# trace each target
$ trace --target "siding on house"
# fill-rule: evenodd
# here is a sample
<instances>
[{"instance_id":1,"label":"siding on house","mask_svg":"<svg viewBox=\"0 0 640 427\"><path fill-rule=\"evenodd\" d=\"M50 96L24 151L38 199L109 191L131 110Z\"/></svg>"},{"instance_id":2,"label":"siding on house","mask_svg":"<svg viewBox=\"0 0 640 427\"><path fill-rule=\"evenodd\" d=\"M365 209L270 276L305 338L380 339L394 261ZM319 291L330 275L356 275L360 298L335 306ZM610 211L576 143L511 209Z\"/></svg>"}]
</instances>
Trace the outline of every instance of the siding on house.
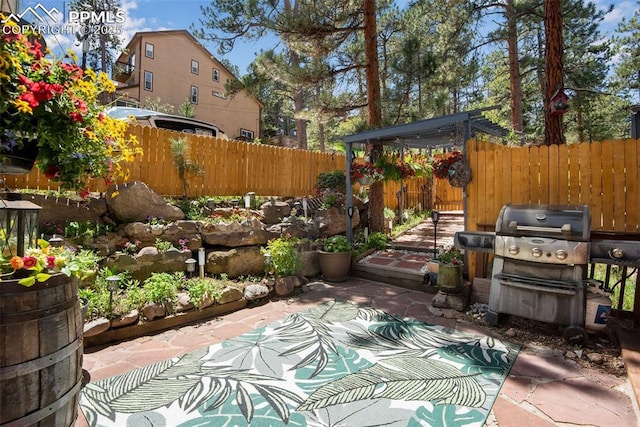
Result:
<instances>
[{"instance_id":1,"label":"siding on house","mask_svg":"<svg viewBox=\"0 0 640 427\"><path fill-rule=\"evenodd\" d=\"M254 97L243 91L232 98L225 96L225 82L236 77L227 69L186 30L169 30L167 31L141 32L136 33L117 62L119 73L115 73L114 78L119 84L116 93L118 105L144 106L146 100L160 98L162 104L172 104L175 108L172 114L177 114L180 105L189 99L195 108L195 118L216 124L220 128L232 139L250 140L260 135L260 115L262 104Z\"/></svg>"}]
</instances>

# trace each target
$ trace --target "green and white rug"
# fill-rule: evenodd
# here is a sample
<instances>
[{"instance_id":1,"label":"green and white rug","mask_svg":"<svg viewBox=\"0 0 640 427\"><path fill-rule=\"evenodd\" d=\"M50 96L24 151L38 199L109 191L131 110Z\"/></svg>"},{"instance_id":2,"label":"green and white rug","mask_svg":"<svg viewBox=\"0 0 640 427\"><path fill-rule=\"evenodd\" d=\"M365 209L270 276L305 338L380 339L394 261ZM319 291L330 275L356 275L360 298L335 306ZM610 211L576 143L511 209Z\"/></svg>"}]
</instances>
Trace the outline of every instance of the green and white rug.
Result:
<instances>
[{"instance_id":1,"label":"green and white rug","mask_svg":"<svg viewBox=\"0 0 640 427\"><path fill-rule=\"evenodd\" d=\"M91 426L400 426L482 426L519 351L518 346L485 336L464 334L411 319L398 317L373 308L334 301L286 317L277 322L215 345L111 378L87 384L82 392L81 407Z\"/></svg>"}]
</instances>

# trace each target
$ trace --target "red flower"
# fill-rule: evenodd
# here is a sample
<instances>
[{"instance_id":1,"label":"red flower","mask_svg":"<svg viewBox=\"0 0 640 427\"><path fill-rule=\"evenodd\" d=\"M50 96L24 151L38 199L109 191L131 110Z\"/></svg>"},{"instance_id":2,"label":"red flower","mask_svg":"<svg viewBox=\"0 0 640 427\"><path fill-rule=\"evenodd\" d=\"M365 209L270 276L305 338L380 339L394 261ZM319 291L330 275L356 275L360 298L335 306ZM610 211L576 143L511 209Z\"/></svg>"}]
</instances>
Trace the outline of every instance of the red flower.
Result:
<instances>
[{"instance_id":1,"label":"red flower","mask_svg":"<svg viewBox=\"0 0 640 427\"><path fill-rule=\"evenodd\" d=\"M81 123L83 121L83 117L82 114L76 111L74 111L70 113L70 118L73 122L77 123Z\"/></svg>"},{"instance_id":2,"label":"red flower","mask_svg":"<svg viewBox=\"0 0 640 427\"><path fill-rule=\"evenodd\" d=\"M37 260L35 257L31 256L26 256L24 257L23 258L23 268L28 269L35 267L37 264Z\"/></svg>"},{"instance_id":3,"label":"red flower","mask_svg":"<svg viewBox=\"0 0 640 427\"><path fill-rule=\"evenodd\" d=\"M82 199L86 199L86 198L90 193L88 189L88 188L85 187L84 189L80 190L78 194Z\"/></svg>"},{"instance_id":4,"label":"red flower","mask_svg":"<svg viewBox=\"0 0 640 427\"><path fill-rule=\"evenodd\" d=\"M56 257L51 255L47 256L46 257L46 267L50 269L52 269L55 267L55 263Z\"/></svg>"},{"instance_id":5,"label":"red flower","mask_svg":"<svg viewBox=\"0 0 640 427\"><path fill-rule=\"evenodd\" d=\"M45 171L45 175L48 179L52 179L57 177L60 176L60 168L57 166L49 166Z\"/></svg>"}]
</instances>

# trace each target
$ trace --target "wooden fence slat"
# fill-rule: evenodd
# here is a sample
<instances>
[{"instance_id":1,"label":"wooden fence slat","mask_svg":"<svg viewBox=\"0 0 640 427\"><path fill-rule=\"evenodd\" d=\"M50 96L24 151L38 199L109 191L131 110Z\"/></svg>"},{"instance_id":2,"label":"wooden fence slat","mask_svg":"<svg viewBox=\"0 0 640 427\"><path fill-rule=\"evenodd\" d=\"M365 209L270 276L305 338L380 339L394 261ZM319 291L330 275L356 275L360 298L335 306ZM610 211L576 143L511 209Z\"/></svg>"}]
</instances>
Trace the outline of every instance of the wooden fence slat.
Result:
<instances>
[{"instance_id":1,"label":"wooden fence slat","mask_svg":"<svg viewBox=\"0 0 640 427\"><path fill-rule=\"evenodd\" d=\"M610 141L613 152L612 164L613 168L613 203L612 201L613 214L614 230L619 231L623 231L626 229L625 220L626 215L625 200L625 166L624 159L625 153L623 143L612 141Z\"/></svg>"},{"instance_id":2,"label":"wooden fence slat","mask_svg":"<svg viewBox=\"0 0 640 427\"><path fill-rule=\"evenodd\" d=\"M625 140L624 143L625 186L626 184L625 203L625 210L626 216L625 231L632 232L640 232L640 213L638 207L640 207L640 165L638 159L639 154L640 140Z\"/></svg>"}]
</instances>

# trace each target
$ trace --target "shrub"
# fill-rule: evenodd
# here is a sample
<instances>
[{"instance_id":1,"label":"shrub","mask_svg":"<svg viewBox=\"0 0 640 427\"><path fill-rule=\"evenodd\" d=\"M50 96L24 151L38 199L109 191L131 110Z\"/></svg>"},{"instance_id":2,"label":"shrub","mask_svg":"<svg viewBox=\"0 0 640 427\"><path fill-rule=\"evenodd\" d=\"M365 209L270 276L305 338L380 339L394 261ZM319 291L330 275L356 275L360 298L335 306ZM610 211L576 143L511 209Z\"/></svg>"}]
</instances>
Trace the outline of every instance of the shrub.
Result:
<instances>
[{"instance_id":1,"label":"shrub","mask_svg":"<svg viewBox=\"0 0 640 427\"><path fill-rule=\"evenodd\" d=\"M144 299L146 303L152 303L163 304L165 303L174 304L176 299L177 292L183 278L182 273L154 273L148 278L143 281L143 285Z\"/></svg>"},{"instance_id":2,"label":"shrub","mask_svg":"<svg viewBox=\"0 0 640 427\"><path fill-rule=\"evenodd\" d=\"M346 175L344 170L336 170L329 172L323 172L318 175L316 181L318 193L326 189L330 189L338 191L344 193L346 189Z\"/></svg>"},{"instance_id":3,"label":"shrub","mask_svg":"<svg viewBox=\"0 0 640 427\"><path fill-rule=\"evenodd\" d=\"M298 254L297 246L299 239L294 237L286 236L269 241L266 248L262 248L262 254L270 254L268 269L269 273L277 277L281 277L294 275L300 267L300 260Z\"/></svg>"},{"instance_id":4,"label":"shrub","mask_svg":"<svg viewBox=\"0 0 640 427\"><path fill-rule=\"evenodd\" d=\"M210 299L215 301L219 299L222 293L223 286L216 280L208 278L191 278L186 281L184 286L188 293L191 301L198 308L204 300Z\"/></svg>"}]
</instances>

